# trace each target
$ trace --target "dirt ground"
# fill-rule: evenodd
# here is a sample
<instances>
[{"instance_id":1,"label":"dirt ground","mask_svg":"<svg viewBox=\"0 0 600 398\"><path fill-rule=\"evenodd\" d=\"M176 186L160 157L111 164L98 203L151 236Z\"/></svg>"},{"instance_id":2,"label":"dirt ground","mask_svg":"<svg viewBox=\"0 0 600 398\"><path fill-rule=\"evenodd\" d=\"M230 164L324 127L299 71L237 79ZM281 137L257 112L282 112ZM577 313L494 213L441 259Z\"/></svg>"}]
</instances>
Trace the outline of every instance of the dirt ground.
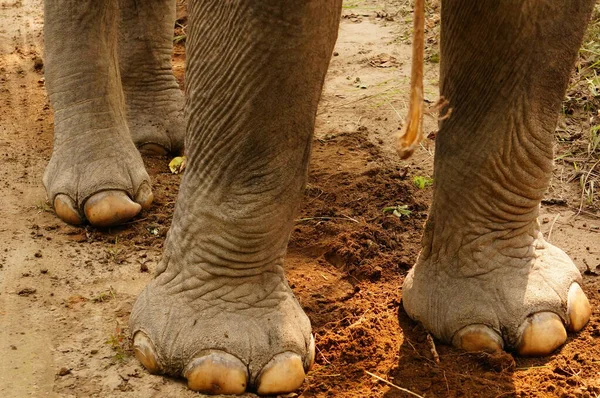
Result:
<instances>
[{"instance_id":1,"label":"dirt ground","mask_svg":"<svg viewBox=\"0 0 600 398\"><path fill-rule=\"evenodd\" d=\"M533 359L467 354L434 341L440 361L435 361L426 332L400 310L402 280L419 253L419 241L431 198L432 155L435 142L436 120L428 116L425 127L429 139L411 160L400 161L394 153L392 141L406 111L410 48L410 15L407 1L349 0L345 2L339 39L332 59L316 126L309 182L287 255L288 279L313 324L317 350L316 363L301 390L289 397L405 397L409 394L374 378L370 373L424 397L600 397L600 243L600 212L594 198L584 203L581 187L590 186L564 157L557 161L554 179L542 209L541 222L546 238L569 253L584 274L584 288L593 306L592 320L580 334L570 336L565 346L549 357ZM133 356L129 347L127 323L133 300L156 270L181 177L170 173L167 158L147 158L146 163L153 180L156 201L151 209L124 226L107 230L68 226L57 219L48 205L40 178L51 155L53 119L44 88L42 31L42 0L0 0L0 272L0 397L194 397L184 381L148 375ZM437 7L428 9L428 43L426 71L426 100L437 100ZM587 136L590 120L585 114L580 119L563 117L559 151L574 143L573 135ZM183 83L184 49L182 40L176 47L174 70ZM399 217L383 209L399 206Z\"/></svg>"}]
</instances>

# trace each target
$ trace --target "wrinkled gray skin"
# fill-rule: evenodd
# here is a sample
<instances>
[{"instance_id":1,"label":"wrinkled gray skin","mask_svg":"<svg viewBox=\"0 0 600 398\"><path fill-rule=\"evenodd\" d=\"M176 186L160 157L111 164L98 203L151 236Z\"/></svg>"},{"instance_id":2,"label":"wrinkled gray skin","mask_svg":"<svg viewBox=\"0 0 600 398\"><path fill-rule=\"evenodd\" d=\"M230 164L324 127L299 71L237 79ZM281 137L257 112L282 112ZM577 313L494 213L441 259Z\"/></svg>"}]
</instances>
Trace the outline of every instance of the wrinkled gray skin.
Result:
<instances>
[{"instance_id":1,"label":"wrinkled gray skin","mask_svg":"<svg viewBox=\"0 0 600 398\"><path fill-rule=\"evenodd\" d=\"M185 145L188 163L158 275L139 296L131 316L131 332L144 331L156 348L160 372L181 376L192 360L210 352L226 352L238 358L248 369L248 389L255 387L262 368L278 353L293 352L309 363L311 325L284 279L283 260L296 209L300 202L305 183L316 110L328 62L336 39L341 0L316 1L250 0L233 1L191 0L187 60L187 130ZM520 326L529 315L542 311L554 312L567 321L566 304L568 287L582 278L566 254L543 240L537 221L539 205L551 177L553 135L558 111L594 0L492 2L445 0L442 7L441 60L441 93L450 103L453 116L442 122L436 145L434 199L423 240L423 251L403 286L404 309L440 339L450 343L458 330L473 323L487 325L501 336L507 349L515 348L519 340ZM46 2L46 81L55 115L55 149L44 179L50 199L58 193L68 194L80 207L89 196L104 190L122 190L134 199L141 186L151 184L135 145L155 144L172 153L183 146L182 96L169 69L175 2L159 0L56 0Z\"/></svg>"},{"instance_id":2,"label":"wrinkled gray skin","mask_svg":"<svg viewBox=\"0 0 600 398\"><path fill-rule=\"evenodd\" d=\"M515 347L519 338L519 326L529 314L542 311L555 312L565 320L565 305L568 286L582 276L565 253L543 240L537 220L540 202L550 182L553 165L553 138L558 112L594 1L522 1L521 7L515 6L516 2L476 2L449 0L442 3L440 94L451 101L452 116L442 122L437 136L434 169L435 190L433 202L423 238L422 251L403 288L404 307L413 318L422 321L436 337L448 342L463 324L487 324L502 336L507 347Z\"/></svg>"}]
</instances>

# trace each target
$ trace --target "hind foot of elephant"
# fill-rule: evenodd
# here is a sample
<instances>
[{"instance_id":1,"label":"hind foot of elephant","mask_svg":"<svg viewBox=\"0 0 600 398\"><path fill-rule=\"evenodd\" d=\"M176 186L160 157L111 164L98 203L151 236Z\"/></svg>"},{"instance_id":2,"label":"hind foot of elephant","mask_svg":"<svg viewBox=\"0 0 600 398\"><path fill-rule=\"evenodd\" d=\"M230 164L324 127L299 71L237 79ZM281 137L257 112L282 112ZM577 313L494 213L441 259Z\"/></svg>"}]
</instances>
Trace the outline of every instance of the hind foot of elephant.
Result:
<instances>
[{"instance_id":1,"label":"hind foot of elephant","mask_svg":"<svg viewBox=\"0 0 600 398\"><path fill-rule=\"evenodd\" d=\"M69 224L78 225L87 222L98 227L107 227L123 223L131 219L143 209L148 209L153 199L150 181L139 153L125 132L119 135L117 128L77 135L65 140L61 139L56 140L51 160L45 171L44 180L48 198L58 217ZM59 131L55 135L62 138L66 136Z\"/></svg>"},{"instance_id":2,"label":"hind foot of elephant","mask_svg":"<svg viewBox=\"0 0 600 398\"><path fill-rule=\"evenodd\" d=\"M281 274L270 272L250 277L220 276L202 272L202 265L197 265L193 277L184 269L171 265L147 286L135 303L130 320L135 355L150 373L171 375L186 378L190 389L208 394L241 394L249 390L262 395L274 395L292 392L300 387L314 360L315 348L310 323Z\"/></svg>"},{"instance_id":3,"label":"hind foot of elephant","mask_svg":"<svg viewBox=\"0 0 600 398\"><path fill-rule=\"evenodd\" d=\"M135 90L125 87L127 115L128 123L132 139L142 154L155 155L180 154L183 150L185 134L185 122L183 109L184 105L184 99L183 94L170 74L173 87L158 90Z\"/></svg>"},{"instance_id":4,"label":"hind foot of elephant","mask_svg":"<svg viewBox=\"0 0 600 398\"><path fill-rule=\"evenodd\" d=\"M403 306L410 317L419 322L438 339L468 351L513 351L522 356L547 356L566 342L567 333L581 330L590 319L591 307L581 287L581 276L576 266L562 250L550 244L539 233L529 238L496 239L488 248L472 250L466 247L454 254L441 252L424 252L408 275L403 286Z\"/></svg>"}]
</instances>

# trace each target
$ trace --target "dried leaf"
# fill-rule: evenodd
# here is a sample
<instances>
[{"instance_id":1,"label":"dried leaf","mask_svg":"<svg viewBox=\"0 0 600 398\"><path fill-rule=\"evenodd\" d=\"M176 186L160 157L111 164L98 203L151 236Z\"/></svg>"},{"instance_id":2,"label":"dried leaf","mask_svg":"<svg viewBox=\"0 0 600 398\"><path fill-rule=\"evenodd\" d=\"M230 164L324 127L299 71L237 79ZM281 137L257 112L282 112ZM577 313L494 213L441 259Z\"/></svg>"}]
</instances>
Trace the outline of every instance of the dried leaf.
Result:
<instances>
[{"instance_id":1,"label":"dried leaf","mask_svg":"<svg viewBox=\"0 0 600 398\"><path fill-rule=\"evenodd\" d=\"M180 156L182 157L177 157L173 158L169 164L170 171L174 174L179 174L183 172L185 168L186 164L186 157L184 156Z\"/></svg>"}]
</instances>

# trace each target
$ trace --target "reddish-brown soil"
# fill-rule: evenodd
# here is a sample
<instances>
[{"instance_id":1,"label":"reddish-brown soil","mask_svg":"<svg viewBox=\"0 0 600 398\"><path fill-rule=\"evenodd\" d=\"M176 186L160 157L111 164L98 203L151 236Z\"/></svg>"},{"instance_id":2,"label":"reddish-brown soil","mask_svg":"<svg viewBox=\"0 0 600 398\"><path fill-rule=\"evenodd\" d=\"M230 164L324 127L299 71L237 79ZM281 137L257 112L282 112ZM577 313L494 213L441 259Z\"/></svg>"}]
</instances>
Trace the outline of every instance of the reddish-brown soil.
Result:
<instances>
[{"instance_id":1,"label":"reddish-brown soil","mask_svg":"<svg viewBox=\"0 0 600 398\"><path fill-rule=\"evenodd\" d=\"M600 397L600 243L600 215L596 209L587 207L579 214L578 184L562 177L571 171L559 166L540 217L544 234L554 243L567 251L584 273L584 288L593 306L592 320L583 331L570 337L565 346L549 357L533 359L514 358L510 355L467 354L429 339L426 331L407 318L401 307L401 284L419 252L420 237L431 199L431 187L417 188L413 182L415 176L431 177L435 133L411 160L401 161L393 154L393 140L405 112L410 48L403 42L409 17L404 2L370 0L347 2L320 109L305 200L291 238L287 261L289 282L313 324L317 350L315 366L297 395L308 397L405 397L411 395L372 377L369 372L423 397ZM0 2L0 275L0 397L194 397L182 381L147 374L131 354L126 323L132 303L157 266L176 198L180 176L169 173L168 158L146 158L156 197L153 207L126 225L108 230L69 226L57 220L46 201L40 178L51 154L52 118L40 73L42 10L41 0ZM434 102L437 97L437 63L426 64L426 98ZM428 58L435 61L435 8L430 13ZM183 84L184 47L178 44L174 58L176 74ZM402 205L410 214L398 217L382 209ZM435 132L435 120L428 118L425 127L428 134Z\"/></svg>"}]
</instances>

